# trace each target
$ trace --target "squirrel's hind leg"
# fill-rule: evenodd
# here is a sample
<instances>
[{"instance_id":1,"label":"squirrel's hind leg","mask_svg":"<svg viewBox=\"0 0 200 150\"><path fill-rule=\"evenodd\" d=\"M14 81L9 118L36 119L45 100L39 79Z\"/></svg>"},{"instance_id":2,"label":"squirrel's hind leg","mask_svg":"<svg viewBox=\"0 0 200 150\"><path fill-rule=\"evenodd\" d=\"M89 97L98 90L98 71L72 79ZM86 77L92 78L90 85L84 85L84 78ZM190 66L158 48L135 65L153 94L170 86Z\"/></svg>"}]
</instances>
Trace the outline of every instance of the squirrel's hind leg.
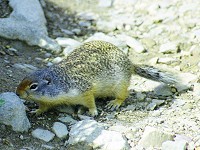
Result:
<instances>
[{"instance_id":1,"label":"squirrel's hind leg","mask_svg":"<svg viewBox=\"0 0 200 150\"><path fill-rule=\"evenodd\" d=\"M115 99L110 101L106 106L108 108L112 110L113 112L113 110L117 110L128 96L129 92L128 91L129 83L125 82L121 82L123 83L117 85L117 87L116 87L114 92L115 94Z\"/></svg>"}]
</instances>

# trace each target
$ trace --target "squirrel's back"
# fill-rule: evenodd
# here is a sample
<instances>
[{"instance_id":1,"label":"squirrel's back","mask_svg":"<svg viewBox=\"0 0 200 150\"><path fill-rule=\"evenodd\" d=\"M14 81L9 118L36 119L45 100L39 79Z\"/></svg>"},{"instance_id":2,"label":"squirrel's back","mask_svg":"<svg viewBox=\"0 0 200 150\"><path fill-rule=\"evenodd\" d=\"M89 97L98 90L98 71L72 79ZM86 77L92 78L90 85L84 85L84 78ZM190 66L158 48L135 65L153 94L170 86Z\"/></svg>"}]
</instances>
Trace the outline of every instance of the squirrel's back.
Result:
<instances>
[{"instance_id":1,"label":"squirrel's back","mask_svg":"<svg viewBox=\"0 0 200 150\"><path fill-rule=\"evenodd\" d=\"M93 85L101 82L103 86L112 82L117 82L120 80L129 80L131 76L133 68L132 69L133 66L126 54L122 52L122 51L112 44L107 42L101 41L91 41L93 42L88 42L84 44L80 47L76 49L71 53L70 53L68 57L61 62L60 64L50 67L50 69L54 71L61 76L65 81L64 77L66 76L70 78L70 82L75 86L81 90L83 91L89 88Z\"/></svg>"}]
</instances>

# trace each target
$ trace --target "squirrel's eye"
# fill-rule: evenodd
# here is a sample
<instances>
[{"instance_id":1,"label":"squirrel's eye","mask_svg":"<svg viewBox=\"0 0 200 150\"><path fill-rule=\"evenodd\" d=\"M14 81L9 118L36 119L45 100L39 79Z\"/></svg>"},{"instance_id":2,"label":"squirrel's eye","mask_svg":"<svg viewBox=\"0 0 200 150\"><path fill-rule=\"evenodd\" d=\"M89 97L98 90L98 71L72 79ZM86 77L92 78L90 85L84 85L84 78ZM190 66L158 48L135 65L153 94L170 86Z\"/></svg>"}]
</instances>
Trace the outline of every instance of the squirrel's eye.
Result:
<instances>
[{"instance_id":1,"label":"squirrel's eye","mask_svg":"<svg viewBox=\"0 0 200 150\"><path fill-rule=\"evenodd\" d=\"M34 83L30 85L30 89L32 90L36 90L38 86L38 84L36 83Z\"/></svg>"}]
</instances>

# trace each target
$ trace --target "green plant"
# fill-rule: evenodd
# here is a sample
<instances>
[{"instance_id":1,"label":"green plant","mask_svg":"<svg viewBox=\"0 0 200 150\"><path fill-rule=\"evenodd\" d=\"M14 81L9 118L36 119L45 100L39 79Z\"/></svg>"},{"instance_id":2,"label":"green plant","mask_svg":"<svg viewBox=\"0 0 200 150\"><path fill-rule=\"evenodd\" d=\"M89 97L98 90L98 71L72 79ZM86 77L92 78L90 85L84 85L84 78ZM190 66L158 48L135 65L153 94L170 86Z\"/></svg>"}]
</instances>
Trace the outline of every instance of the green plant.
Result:
<instances>
[{"instance_id":1,"label":"green plant","mask_svg":"<svg viewBox=\"0 0 200 150\"><path fill-rule=\"evenodd\" d=\"M5 102L5 100L1 99L0 100L0 108Z\"/></svg>"}]
</instances>

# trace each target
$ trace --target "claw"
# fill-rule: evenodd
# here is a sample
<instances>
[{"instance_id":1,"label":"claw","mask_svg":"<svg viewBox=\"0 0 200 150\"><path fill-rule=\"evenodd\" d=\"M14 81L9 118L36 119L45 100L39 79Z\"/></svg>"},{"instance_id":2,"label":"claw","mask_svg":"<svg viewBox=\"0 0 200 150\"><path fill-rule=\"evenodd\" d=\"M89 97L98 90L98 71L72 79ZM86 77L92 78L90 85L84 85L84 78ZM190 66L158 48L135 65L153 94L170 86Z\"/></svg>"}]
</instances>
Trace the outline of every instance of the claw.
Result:
<instances>
[{"instance_id":1,"label":"claw","mask_svg":"<svg viewBox=\"0 0 200 150\"><path fill-rule=\"evenodd\" d=\"M116 110L120 107L121 103L118 102L118 100L113 100L109 102L106 106L106 108L110 109L112 111Z\"/></svg>"}]
</instances>

